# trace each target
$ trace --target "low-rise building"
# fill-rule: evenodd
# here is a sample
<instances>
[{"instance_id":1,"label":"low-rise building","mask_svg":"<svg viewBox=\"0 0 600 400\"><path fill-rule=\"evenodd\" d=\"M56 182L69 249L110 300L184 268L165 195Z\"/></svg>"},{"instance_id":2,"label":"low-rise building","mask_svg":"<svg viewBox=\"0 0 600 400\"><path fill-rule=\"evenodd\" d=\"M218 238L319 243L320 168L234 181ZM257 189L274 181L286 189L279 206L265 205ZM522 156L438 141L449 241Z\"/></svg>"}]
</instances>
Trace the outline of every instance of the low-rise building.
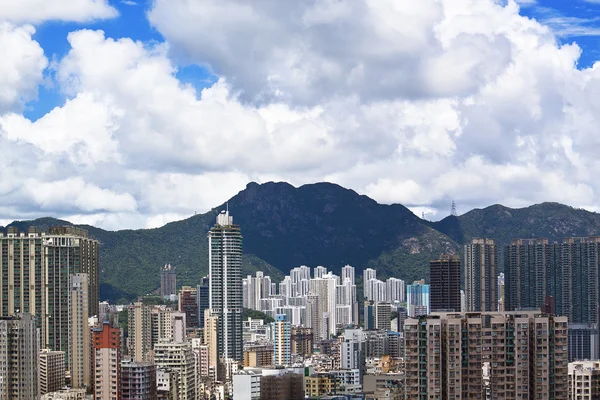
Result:
<instances>
[{"instance_id":1,"label":"low-rise building","mask_svg":"<svg viewBox=\"0 0 600 400\"><path fill-rule=\"evenodd\" d=\"M334 375L327 373L319 373L314 375L305 377L304 384L305 382L305 395L309 397L316 397L323 396L331 394L336 394L341 383L339 378Z\"/></svg>"}]
</instances>

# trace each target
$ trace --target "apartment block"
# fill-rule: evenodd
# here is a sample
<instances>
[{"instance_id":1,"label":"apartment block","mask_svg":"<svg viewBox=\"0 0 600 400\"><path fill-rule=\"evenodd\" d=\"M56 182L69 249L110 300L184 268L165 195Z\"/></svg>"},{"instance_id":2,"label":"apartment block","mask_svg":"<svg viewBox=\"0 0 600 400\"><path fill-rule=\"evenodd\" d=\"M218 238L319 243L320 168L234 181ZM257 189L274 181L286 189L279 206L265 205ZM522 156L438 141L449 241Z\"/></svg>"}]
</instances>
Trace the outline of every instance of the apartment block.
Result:
<instances>
[{"instance_id":1,"label":"apartment block","mask_svg":"<svg viewBox=\"0 0 600 400\"><path fill-rule=\"evenodd\" d=\"M157 400L156 366L152 363L148 362L137 362L129 360L121 362L120 380L121 380L120 400L136 400L140 399L151 400Z\"/></svg>"},{"instance_id":2,"label":"apartment block","mask_svg":"<svg viewBox=\"0 0 600 400\"><path fill-rule=\"evenodd\" d=\"M310 356L313 352L313 334L311 328L301 327L293 327L291 331L291 338L292 354L299 355Z\"/></svg>"},{"instance_id":3,"label":"apartment block","mask_svg":"<svg viewBox=\"0 0 600 400\"><path fill-rule=\"evenodd\" d=\"M28 314L21 314L14 316L0 317L0 364L0 399L23 400L35 399L39 397L38 379L39 341L34 317Z\"/></svg>"},{"instance_id":4,"label":"apartment block","mask_svg":"<svg viewBox=\"0 0 600 400\"><path fill-rule=\"evenodd\" d=\"M40 351L39 361L39 380L40 394L43 395L50 392L54 392L59 390L65 386L65 353L61 351L52 351L48 349L44 349Z\"/></svg>"},{"instance_id":5,"label":"apartment block","mask_svg":"<svg viewBox=\"0 0 600 400\"><path fill-rule=\"evenodd\" d=\"M108 323L104 323L102 326L93 328L92 332L93 336L93 343L94 361L93 365L94 389L94 400L116 400L119 398L120 386L120 363L121 359L120 348L120 329L113 327Z\"/></svg>"},{"instance_id":6,"label":"apartment block","mask_svg":"<svg viewBox=\"0 0 600 400\"><path fill-rule=\"evenodd\" d=\"M600 398L600 361L578 361L576 362L569 363L568 368L569 392L568 400L592 400Z\"/></svg>"},{"instance_id":7,"label":"apartment block","mask_svg":"<svg viewBox=\"0 0 600 400\"><path fill-rule=\"evenodd\" d=\"M135 362L140 362L149 360L149 355L152 350L152 320L151 307L143 305L141 302L135 302L133 305L129 306L128 313L128 346L129 354Z\"/></svg>"},{"instance_id":8,"label":"apartment block","mask_svg":"<svg viewBox=\"0 0 600 400\"><path fill-rule=\"evenodd\" d=\"M481 398L483 393L493 393L496 398L551 399L566 399L568 390L568 325L566 317L554 317L535 311L525 312L433 313L418 319L407 319L404 326L405 342L406 397L411 398L437 398L450 399Z\"/></svg>"}]
</instances>

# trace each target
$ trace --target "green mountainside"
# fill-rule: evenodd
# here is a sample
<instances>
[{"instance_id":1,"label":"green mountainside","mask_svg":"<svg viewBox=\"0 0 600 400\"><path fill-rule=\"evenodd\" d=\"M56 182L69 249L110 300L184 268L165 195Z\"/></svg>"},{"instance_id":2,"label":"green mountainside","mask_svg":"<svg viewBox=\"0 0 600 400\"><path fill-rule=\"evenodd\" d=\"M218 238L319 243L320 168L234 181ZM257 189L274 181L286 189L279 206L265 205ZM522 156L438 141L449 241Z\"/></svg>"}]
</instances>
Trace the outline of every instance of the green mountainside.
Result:
<instances>
[{"instance_id":1,"label":"green mountainside","mask_svg":"<svg viewBox=\"0 0 600 400\"><path fill-rule=\"evenodd\" d=\"M428 262L442 253L458 253L462 244L474 237L491 237L502 245L514 238L541 237L558 240L566 236L586 236L600 233L600 215L554 203L546 203L520 209L512 209L498 205L473 210L459 217L451 216L434 223L422 220L402 205L382 205L367 197L334 184L324 183L306 185L296 188L286 183L251 184L227 202L235 223L241 226L244 239L244 275L260 269L277 281L293 267L301 265L323 265L337 273L345 263L356 267L358 276L366 267L376 268L380 277L395 276L409 281L428 277ZM128 299L154 292L160 286L160 268L167 262L177 267L178 285L195 285L208 270L208 251L207 232L214 223L217 213L227 206L223 204L208 212L152 229L110 231L79 224L101 243L100 260L101 298L116 301ZM31 221L15 221L11 225L23 230L34 225L44 230L51 226L71 223L51 218L42 218Z\"/></svg>"}]
</instances>

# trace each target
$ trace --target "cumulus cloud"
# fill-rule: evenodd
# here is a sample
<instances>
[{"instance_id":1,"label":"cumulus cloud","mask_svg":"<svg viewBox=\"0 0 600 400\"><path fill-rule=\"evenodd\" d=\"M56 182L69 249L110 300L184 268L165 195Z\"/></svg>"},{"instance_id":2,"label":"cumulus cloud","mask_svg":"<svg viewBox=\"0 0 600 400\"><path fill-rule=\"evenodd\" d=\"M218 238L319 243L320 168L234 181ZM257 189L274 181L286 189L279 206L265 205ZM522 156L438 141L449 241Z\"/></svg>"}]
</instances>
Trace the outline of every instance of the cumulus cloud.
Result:
<instances>
[{"instance_id":1,"label":"cumulus cloud","mask_svg":"<svg viewBox=\"0 0 600 400\"><path fill-rule=\"evenodd\" d=\"M581 51L576 44L560 46L549 27L520 15L518 4L511 0L504 4L490 0L389 1L377 0L281 2L155 0L148 17L167 39L165 43L140 43L128 38L112 39L100 31L80 30L69 34L70 51L57 63L54 78L67 101L36 121L28 120L13 109L23 100L11 100L10 112L0 113L0 150L9 154L0 164L1 193L6 201L0 208L0 216L51 213L111 228L154 226L212 208L243 188L248 181L284 180L296 185L330 180L385 202L400 202L419 212L447 214L452 198L458 202L461 211L498 202L516 207L546 200L597 209L600 138L597 133L600 111L600 63L588 69L576 68ZM187 61L207 66L219 77L215 85L200 91L177 79L178 65ZM42 171L31 180L31 165Z\"/></svg>"},{"instance_id":2,"label":"cumulus cloud","mask_svg":"<svg viewBox=\"0 0 600 400\"><path fill-rule=\"evenodd\" d=\"M8 20L17 23L31 23L35 24L50 20L61 21L84 22L100 19L115 18L118 14L117 10L111 6L107 0L19 0L17 1L4 1L0 2L0 20Z\"/></svg>"},{"instance_id":3,"label":"cumulus cloud","mask_svg":"<svg viewBox=\"0 0 600 400\"><path fill-rule=\"evenodd\" d=\"M26 102L33 99L37 96L37 89L43 78L43 71L47 67L48 62L40 45L31 37L36 31L31 25L17 26L7 22L2 22L0 17L0 46L2 58L0 65L0 113L12 110L21 110Z\"/></svg>"}]
</instances>

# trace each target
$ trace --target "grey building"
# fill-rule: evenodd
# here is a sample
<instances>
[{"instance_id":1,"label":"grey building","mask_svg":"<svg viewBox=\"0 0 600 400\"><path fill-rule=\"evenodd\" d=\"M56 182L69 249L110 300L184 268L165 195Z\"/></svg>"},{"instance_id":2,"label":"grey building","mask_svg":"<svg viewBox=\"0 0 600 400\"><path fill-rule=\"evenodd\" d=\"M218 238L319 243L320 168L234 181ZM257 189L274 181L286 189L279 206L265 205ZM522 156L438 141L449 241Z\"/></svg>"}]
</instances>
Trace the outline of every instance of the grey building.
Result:
<instances>
[{"instance_id":1,"label":"grey building","mask_svg":"<svg viewBox=\"0 0 600 400\"><path fill-rule=\"evenodd\" d=\"M497 247L492 239L487 239L475 238L468 244L464 246L464 282L466 297L468 311L497 311L497 264L499 261L499 256Z\"/></svg>"},{"instance_id":2,"label":"grey building","mask_svg":"<svg viewBox=\"0 0 600 400\"><path fill-rule=\"evenodd\" d=\"M34 317L29 314L18 314L14 316L0 317L0 365L0 399L23 400L37 399L40 395L38 383L39 361L39 338Z\"/></svg>"}]
</instances>

